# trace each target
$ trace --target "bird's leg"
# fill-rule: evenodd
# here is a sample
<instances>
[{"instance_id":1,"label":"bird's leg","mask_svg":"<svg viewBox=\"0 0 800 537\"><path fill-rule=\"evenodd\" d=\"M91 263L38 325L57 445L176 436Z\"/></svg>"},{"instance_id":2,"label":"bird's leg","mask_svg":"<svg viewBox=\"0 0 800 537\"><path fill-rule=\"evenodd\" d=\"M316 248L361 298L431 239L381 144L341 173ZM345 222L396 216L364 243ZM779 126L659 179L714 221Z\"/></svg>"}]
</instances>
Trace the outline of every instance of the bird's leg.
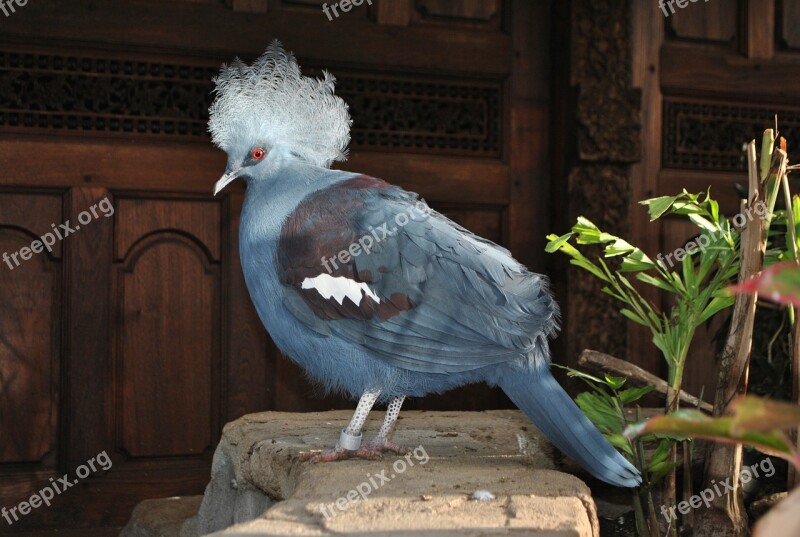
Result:
<instances>
[{"instance_id":1,"label":"bird's leg","mask_svg":"<svg viewBox=\"0 0 800 537\"><path fill-rule=\"evenodd\" d=\"M302 460L310 460L314 462L327 462L355 457L364 457L359 452L362 435L361 431L370 411L382 391L378 389L364 391L348 426L341 431L339 443L332 449L321 451L314 451L300 455ZM374 454L368 458L376 458Z\"/></svg>"},{"instance_id":2,"label":"bird's leg","mask_svg":"<svg viewBox=\"0 0 800 537\"><path fill-rule=\"evenodd\" d=\"M409 449L395 444L392 439L397 420L405 397L403 396L392 399L388 405L384 421L376 437L370 442L359 449L360 454L367 458L371 458L383 452L391 452L400 455L405 455L411 452Z\"/></svg>"}]
</instances>

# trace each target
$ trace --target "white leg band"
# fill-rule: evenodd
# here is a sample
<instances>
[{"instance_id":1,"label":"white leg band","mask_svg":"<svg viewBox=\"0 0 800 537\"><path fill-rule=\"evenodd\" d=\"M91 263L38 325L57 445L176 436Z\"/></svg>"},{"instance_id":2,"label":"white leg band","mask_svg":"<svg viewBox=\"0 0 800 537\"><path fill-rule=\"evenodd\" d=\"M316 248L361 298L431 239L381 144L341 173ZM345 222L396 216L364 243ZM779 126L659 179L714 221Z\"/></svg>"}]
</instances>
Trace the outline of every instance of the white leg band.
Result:
<instances>
[{"instance_id":1,"label":"white leg band","mask_svg":"<svg viewBox=\"0 0 800 537\"><path fill-rule=\"evenodd\" d=\"M342 449L353 451L357 450L360 446L362 441L363 433L359 433L357 436L347 433L345 429L343 429L340 434L339 445Z\"/></svg>"}]
</instances>

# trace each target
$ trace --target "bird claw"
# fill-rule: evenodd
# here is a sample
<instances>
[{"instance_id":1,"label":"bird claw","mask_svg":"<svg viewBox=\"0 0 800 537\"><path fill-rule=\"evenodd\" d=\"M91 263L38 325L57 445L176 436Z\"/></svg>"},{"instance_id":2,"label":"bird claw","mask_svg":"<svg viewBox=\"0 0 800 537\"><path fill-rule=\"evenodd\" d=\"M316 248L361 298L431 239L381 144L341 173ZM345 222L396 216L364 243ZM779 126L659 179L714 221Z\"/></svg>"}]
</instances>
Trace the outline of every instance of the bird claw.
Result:
<instances>
[{"instance_id":1,"label":"bird claw","mask_svg":"<svg viewBox=\"0 0 800 537\"><path fill-rule=\"evenodd\" d=\"M361 447L358 451L362 451L366 454L370 454L375 457L380 458L380 454L388 452L403 456L407 455L411 453L410 449L387 440L379 441L381 440L373 440L373 441Z\"/></svg>"},{"instance_id":2,"label":"bird claw","mask_svg":"<svg viewBox=\"0 0 800 537\"><path fill-rule=\"evenodd\" d=\"M313 463L330 462L355 458L367 460L382 460L381 454L388 452L394 453L398 455L407 455L412 451L405 447L401 446L389 441L373 441L364 445L355 450L347 450L338 446L334 448L325 450L316 450L300 454L300 461L309 461Z\"/></svg>"},{"instance_id":3,"label":"bird claw","mask_svg":"<svg viewBox=\"0 0 800 537\"><path fill-rule=\"evenodd\" d=\"M305 453L301 453L300 458L301 461L310 461L314 463L327 462L331 462L339 460L345 460L353 457L356 452L351 450L346 450L337 446L335 448L324 450L315 450Z\"/></svg>"}]
</instances>

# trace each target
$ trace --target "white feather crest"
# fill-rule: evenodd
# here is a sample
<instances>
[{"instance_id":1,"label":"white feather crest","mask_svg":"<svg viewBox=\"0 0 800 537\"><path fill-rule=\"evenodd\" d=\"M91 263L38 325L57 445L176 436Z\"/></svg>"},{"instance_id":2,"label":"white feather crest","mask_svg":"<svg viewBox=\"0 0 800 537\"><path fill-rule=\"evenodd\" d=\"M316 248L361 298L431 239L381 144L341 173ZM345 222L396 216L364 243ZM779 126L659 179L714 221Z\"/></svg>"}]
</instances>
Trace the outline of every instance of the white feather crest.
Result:
<instances>
[{"instance_id":1,"label":"white feather crest","mask_svg":"<svg viewBox=\"0 0 800 537\"><path fill-rule=\"evenodd\" d=\"M334 94L334 77L325 71L322 80L303 76L293 54L286 52L279 41L275 40L270 44L265 53L250 66L236 58L232 64L222 66L219 76L214 79L216 98L209 110L210 116L208 127L214 144L229 153L237 149L247 151L251 146L262 143L282 145L314 165L328 167L333 161L346 160L351 122L347 104Z\"/></svg>"}]
</instances>

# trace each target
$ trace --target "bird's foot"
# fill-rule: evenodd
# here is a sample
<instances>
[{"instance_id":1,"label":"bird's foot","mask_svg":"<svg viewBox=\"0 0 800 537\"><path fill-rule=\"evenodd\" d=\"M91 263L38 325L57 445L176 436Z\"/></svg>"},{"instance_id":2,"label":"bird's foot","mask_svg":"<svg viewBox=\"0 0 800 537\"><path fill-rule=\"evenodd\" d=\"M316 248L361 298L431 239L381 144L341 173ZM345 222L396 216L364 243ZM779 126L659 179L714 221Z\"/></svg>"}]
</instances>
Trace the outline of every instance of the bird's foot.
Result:
<instances>
[{"instance_id":1,"label":"bird's foot","mask_svg":"<svg viewBox=\"0 0 800 537\"><path fill-rule=\"evenodd\" d=\"M300 461L310 461L314 463L329 462L344 460L355 458L370 460L380 460L382 453L390 452L399 455L406 455L412 452L411 450L387 440L376 439L371 442L361 446L356 450L347 450L337 446L335 448L324 450L316 450L300 454Z\"/></svg>"},{"instance_id":2,"label":"bird's foot","mask_svg":"<svg viewBox=\"0 0 800 537\"><path fill-rule=\"evenodd\" d=\"M362 453L362 458L367 458L371 459L380 458L381 453L392 453L403 456L411 453L411 449L399 445L387 439L376 438L367 444L360 447L358 451Z\"/></svg>"},{"instance_id":3,"label":"bird's foot","mask_svg":"<svg viewBox=\"0 0 800 537\"><path fill-rule=\"evenodd\" d=\"M310 461L314 463L331 462L356 458L370 460L380 460L379 452L367 449L370 445L362 446L356 450L348 450L337 446L334 448L326 450L316 450L306 453L301 454L300 461Z\"/></svg>"},{"instance_id":4,"label":"bird's foot","mask_svg":"<svg viewBox=\"0 0 800 537\"><path fill-rule=\"evenodd\" d=\"M310 461L314 463L326 462L330 462L349 459L354 457L357 451L343 449L337 445L335 448L324 450L315 450L300 454L300 461Z\"/></svg>"}]
</instances>

